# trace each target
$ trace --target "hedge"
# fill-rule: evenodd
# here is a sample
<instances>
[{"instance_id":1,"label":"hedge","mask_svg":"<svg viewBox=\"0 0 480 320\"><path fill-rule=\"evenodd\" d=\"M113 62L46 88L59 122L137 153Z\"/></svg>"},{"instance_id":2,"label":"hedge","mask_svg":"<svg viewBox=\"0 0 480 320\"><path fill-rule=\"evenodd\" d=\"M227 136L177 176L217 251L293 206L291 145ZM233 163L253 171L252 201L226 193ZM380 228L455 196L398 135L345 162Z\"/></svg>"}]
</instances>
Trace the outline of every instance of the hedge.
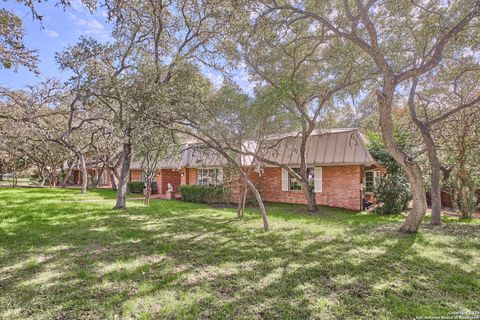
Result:
<instances>
[{"instance_id":1,"label":"hedge","mask_svg":"<svg viewBox=\"0 0 480 320\"><path fill-rule=\"evenodd\" d=\"M183 201L198 203L204 203L208 204L217 203L227 202L229 194L228 189L221 185L215 186L186 185L182 185L179 189Z\"/></svg>"},{"instance_id":2,"label":"hedge","mask_svg":"<svg viewBox=\"0 0 480 320\"><path fill-rule=\"evenodd\" d=\"M130 182L127 184L129 192L134 193L143 193L144 186L144 182L134 181L135 182Z\"/></svg>"}]
</instances>

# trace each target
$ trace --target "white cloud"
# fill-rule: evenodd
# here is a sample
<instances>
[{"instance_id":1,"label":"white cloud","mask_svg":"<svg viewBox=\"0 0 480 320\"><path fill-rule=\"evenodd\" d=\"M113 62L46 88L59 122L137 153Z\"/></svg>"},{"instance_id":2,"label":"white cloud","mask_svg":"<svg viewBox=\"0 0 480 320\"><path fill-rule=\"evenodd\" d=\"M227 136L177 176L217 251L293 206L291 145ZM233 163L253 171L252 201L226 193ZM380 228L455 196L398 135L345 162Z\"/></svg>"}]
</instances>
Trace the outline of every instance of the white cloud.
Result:
<instances>
[{"instance_id":1,"label":"white cloud","mask_svg":"<svg viewBox=\"0 0 480 320\"><path fill-rule=\"evenodd\" d=\"M59 37L59 33L53 30L47 29L42 30L47 34L47 36L51 38L55 38Z\"/></svg>"},{"instance_id":2,"label":"white cloud","mask_svg":"<svg viewBox=\"0 0 480 320\"><path fill-rule=\"evenodd\" d=\"M80 17L74 14L70 14L70 18L71 17L75 26L75 32L80 35L91 36L100 40L106 41L110 39L110 35L105 28L105 26L93 17Z\"/></svg>"},{"instance_id":3,"label":"white cloud","mask_svg":"<svg viewBox=\"0 0 480 320\"><path fill-rule=\"evenodd\" d=\"M86 11L86 7L84 5L81 1L82 0L70 0L70 4L72 9L76 11L83 12L81 11Z\"/></svg>"},{"instance_id":4,"label":"white cloud","mask_svg":"<svg viewBox=\"0 0 480 320\"><path fill-rule=\"evenodd\" d=\"M212 82L213 86L217 89L221 88L223 85L223 80L224 82L223 76L217 73L210 72L206 72L205 75L206 79L207 78Z\"/></svg>"}]
</instances>

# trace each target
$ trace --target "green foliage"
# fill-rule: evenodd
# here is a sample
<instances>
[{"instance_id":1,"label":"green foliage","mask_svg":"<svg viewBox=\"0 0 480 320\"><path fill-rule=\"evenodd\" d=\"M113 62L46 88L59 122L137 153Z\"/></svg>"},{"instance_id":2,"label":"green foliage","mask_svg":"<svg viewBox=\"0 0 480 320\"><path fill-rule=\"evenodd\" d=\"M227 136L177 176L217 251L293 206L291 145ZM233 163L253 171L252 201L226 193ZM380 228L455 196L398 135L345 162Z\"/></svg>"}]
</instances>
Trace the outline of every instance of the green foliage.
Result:
<instances>
[{"instance_id":1,"label":"green foliage","mask_svg":"<svg viewBox=\"0 0 480 320\"><path fill-rule=\"evenodd\" d=\"M369 151L376 160L383 166L387 169L387 173L391 175L403 174L401 166L394 159L388 152L385 148L383 142L381 134L378 132L372 131L367 132L367 136L369 143L368 147ZM408 153L412 148L411 144L409 143L410 139L408 133L397 130L394 131L395 139L396 143L400 146L400 148Z\"/></svg>"},{"instance_id":2,"label":"green foliage","mask_svg":"<svg viewBox=\"0 0 480 320\"><path fill-rule=\"evenodd\" d=\"M31 71L38 72L37 62L38 64L38 57L36 51L34 50L27 49L24 44L24 39L25 31L23 27L22 20L15 14L1 7L0 12L0 69L4 68L7 69L15 68L15 71L19 66L23 66Z\"/></svg>"},{"instance_id":3,"label":"green foliage","mask_svg":"<svg viewBox=\"0 0 480 320\"><path fill-rule=\"evenodd\" d=\"M407 207L408 203L412 198L410 186L401 167L385 149L382 139L381 134L376 132L370 131L367 135L369 142L368 148L373 157L386 169L386 173L382 176L374 191L378 200L381 205L375 211L381 214L397 214L403 212ZM398 145L404 150L409 151L412 147L409 141L409 137L407 133L395 130L395 139Z\"/></svg>"},{"instance_id":4,"label":"green foliage","mask_svg":"<svg viewBox=\"0 0 480 320\"><path fill-rule=\"evenodd\" d=\"M200 203L205 203L209 204L216 203L228 202L229 196L229 190L222 185L214 186L186 185L181 185L180 188L180 192L182 196L182 200L189 202Z\"/></svg>"},{"instance_id":5,"label":"green foliage","mask_svg":"<svg viewBox=\"0 0 480 320\"><path fill-rule=\"evenodd\" d=\"M374 191L378 200L382 205L377 208L375 212L382 214L398 214L407 209L407 204L412 198L408 181L405 176L400 174L392 176L388 174L381 178L377 186Z\"/></svg>"},{"instance_id":6,"label":"green foliage","mask_svg":"<svg viewBox=\"0 0 480 320\"><path fill-rule=\"evenodd\" d=\"M132 193L142 193L144 188L144 182L136 181L132 181L127 184L129 192Z\"/></svg>"}]
</instances>

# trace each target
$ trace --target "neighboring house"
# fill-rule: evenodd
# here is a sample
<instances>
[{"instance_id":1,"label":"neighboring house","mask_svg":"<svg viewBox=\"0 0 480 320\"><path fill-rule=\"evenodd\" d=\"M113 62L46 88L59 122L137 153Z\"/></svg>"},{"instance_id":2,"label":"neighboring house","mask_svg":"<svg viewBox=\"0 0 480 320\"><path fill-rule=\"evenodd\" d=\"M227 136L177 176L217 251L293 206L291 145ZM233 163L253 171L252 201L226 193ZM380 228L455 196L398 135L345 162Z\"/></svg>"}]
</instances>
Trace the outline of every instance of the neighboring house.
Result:
<instances>
[{"instance_id":1,"label":"neighboring house","mask_svg":"<svg viewBox=\"0 0 480 320\"><path fill-rule=\"evenodd\" d=\"M362 210L362 199L375 200L373 190L379 179L379 167L367 149L364 137L357 129L333 129L314 132L309 138L307 145L306 161L308 165L308 174L315 189L317 204L354 210ZM227 161L213 150L202 148L197 145L191 145L182 151L178 157L162 162L159 166L156 178L158 193L165 194L167 190L167 183L173 184L174 192L178 192L179 186L191 184L206 185L224 184L227 177L225 168L229 166ZM283 168L259 163L253 163L251 157L242 157L242 167L250 168L249 175L254 183L258 188L264 201L306 204L306 199L299 182ZM276 147L265 152L263 156L270 160L286 165L292 168L299 168L300 162L298 150L300 137L292 136L282 138ZM143 176L140 164L134 161L131 166L130 177L131 181L142 181ZM238 197L238 181L230 177L228 183L233 185L232 189L233 201Z\"/></svg>"}]
</instances>

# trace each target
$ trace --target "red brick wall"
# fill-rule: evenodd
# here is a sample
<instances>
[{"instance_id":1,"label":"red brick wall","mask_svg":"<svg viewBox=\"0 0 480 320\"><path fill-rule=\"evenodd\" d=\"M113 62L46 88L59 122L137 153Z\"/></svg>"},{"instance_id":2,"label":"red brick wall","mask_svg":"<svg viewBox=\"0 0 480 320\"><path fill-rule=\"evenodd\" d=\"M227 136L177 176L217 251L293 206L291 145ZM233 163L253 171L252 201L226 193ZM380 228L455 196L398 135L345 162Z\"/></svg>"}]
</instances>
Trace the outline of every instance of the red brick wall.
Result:
<instances>
[{"instance_id":1,"label":"red brick wall","mask_svg":"<svg viewBox=\"0 0 480 320\"><path fill-rule=\"evenodd\" d=\"M142 181L142 171L140 170L130 170L130 181Z\"/></svg>"},{"instance_id":2,"label":"red brick wall","mask_svg":"<svg viewBox=\"0 0 480 320\"><path fill-rule=\"evenodd\" d=\"M181 176L181 184L184 185L184 184L191 185L195 185L197 182L197 169L195 168L183 168L182 171L183 175L184 174L182 178Z\"/></svg>"},{"instance_id":3,"label":"red brick wall","mask_svg":"<svg viewBox=\"0 0 480 320\"><path fill-rule=\"evenodd\" d=\"M235 173L230 172L228 175L224 173L224 181L231 189L230 193L230 198L232 202L238 202L240 197L241 185L240 186L241 181L240 176ZM243 168L245 172L246 172L250 179L260 191L260 179L265 176L260 177L257 173L255 173L253 168L249 167L247 168ZM252 197L253 195L250 190L247 197Z\"/></svg>"},{"instance_id":4,"label":"red brick wall","mask_svg":"<svg viewBox=\"0 0 480 320\"><path fill-rule=\"evenodd\" d=\"M322 192L316 194L317 204L354 210L361 210L361 200L360 187L362 179L362 171L361 166L326 166L322 168L323 176ZM257 178L255 182L258 187L264 201L275 202L281 202L303 204L307 203L306 198L303 191L282 191L281 180L281 168L277 167L266 167L261 177Z\"/></svg>"},{"instance_id":5,"label":"red brick wall","mask_svg":"<svg viewBox=\"0 0 480 320\"><path fill-rule=\"evenodd\" d=\"M322 192L316 194L317 204L354 210L361 210L361 194L360 189L363 176L363 167L358 165L356 166L325 166L322 170L323 183L322 188ZM252 181L258 188L264 201L271 202L282 202L289 203L306 204L307 202L303 191L282 191L281 182L281 167L266 167L261 175L255 172L250 168L246 168ZM184 174L180 179L181 185L188 184L196 184L197 180L197 169L193 168L184 168L180 171ZM239 181L238 177L231 177L232 201L238 201L239 193Z\"/></svg>"},{"instance_id":6,"label":"red brick wall","mask_svg":"<svg viewBox=\"0 0 480 320\"><path fill-rule=\"evenodd\" d=\"M157 185L159 193L164 194L165 194L168 188L167 189L167 184L170 183L172 184L174 192L178 192L178 189L181 183L181 172L177 170L167 169L162 169L158 172L157 179Z\"/></svg>"}]
</instances>

